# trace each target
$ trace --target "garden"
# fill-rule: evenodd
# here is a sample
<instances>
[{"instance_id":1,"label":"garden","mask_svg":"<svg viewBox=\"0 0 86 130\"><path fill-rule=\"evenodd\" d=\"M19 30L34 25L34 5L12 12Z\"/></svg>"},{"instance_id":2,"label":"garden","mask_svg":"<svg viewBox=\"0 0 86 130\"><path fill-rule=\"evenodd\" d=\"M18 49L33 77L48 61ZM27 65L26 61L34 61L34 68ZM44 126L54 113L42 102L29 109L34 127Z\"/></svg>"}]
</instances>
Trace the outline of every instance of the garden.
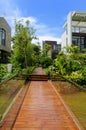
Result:
<instances>
[{"instance_id":1,"label":"garden","mask_svg":"<svg viewBox=\"0 0 86 130\"><path fill-rule=\"evenodd\" d=\"M56 59L52 62L54 63L46 69L45 70L49 78L50 79L51 79L56 89L60 94L63 99L67 105L77 118L81 125L86 129L86 96L86 50L82 50L84 51L82 53L77 46L73 46L65 48L66 53L63 52L65 51L62 51L58 54Z\"/></svg>"},{"instance_id":2,"label":"garden","mask_svg":"<svg viewBox=\"0 0 86 130\"><path fill-rule=\"evenodd\" d=\"M60 76L69 81L73 82L79 86L82 87L80 88L85 90L86 88L86 53L85 49L82 53L77 46L72 46L70 47L65 48L66 53L63 52L65 51L62 51L58 54L56 59L54 60L52 65L49 68L48 66L47 73L50 77L51 77L55 75L55 77L58 76L56 77Z\"/></svg>"},{"instance_id":3,"label":"garden","mask_svg":"<svg viewBox=\"0 0 86 130\"><path fill-rule=\"evenodd\" d=\"M12 38L13 48L12 53L10 58L9 56L9 61L12 65L12 71L9 73L7 70L7 64L0 64L0 83L1 81L0 88L0 116L2 116L5 111L12 101L13 99L19 91L29 79L30 74L31 74L35 67L42 66L44 69L47 75L49 80L55 80L57 81L52 81L57 90L61 95L62 97L74 113L85 129L86 127L86 102L85 104L86 96L86 50L82 50L84 51L82 53L77 46L72 46L64 48L66 50L64 51L60 51L56 58L54 60L48 56L48 52L51 48L51 46L47 45L46 44L43 50L41 50L39 43L35 44L31 43L33 39L37 39L35 35L35 31L30 25L29 21L26 21L26 23L24 26L21 21L15 21L15 34Z\"/></svg>"}]
</instances>

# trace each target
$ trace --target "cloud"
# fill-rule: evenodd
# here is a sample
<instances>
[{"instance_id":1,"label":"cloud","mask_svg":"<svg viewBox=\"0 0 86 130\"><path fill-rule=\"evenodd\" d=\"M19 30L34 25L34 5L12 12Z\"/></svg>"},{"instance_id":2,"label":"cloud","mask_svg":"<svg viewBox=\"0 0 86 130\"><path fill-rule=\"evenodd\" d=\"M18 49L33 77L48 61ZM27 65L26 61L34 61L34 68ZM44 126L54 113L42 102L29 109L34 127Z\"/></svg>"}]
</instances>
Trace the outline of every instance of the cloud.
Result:
<instances>
[{"instance_id":1,"label":"cloud","mask_svg":"<svg viewBox=\"0 0 86 130\"><path fill-rule=\"evenodd\" d=\"M14 4L13 0L0 0L0 16L5 18L10 26L12 30L12 35L14 31L14 19L16 19L20 17L22 13L15 3Z\"/></svg>"},{"instance_id":2,"label":"cloud","mask_svg":"<svg viewBox=\"0 0 86 130\"><path fill-rule=\"evenodd\" d=\"M40 24L37 20L36 23L34 23L32 24L36 30L36 35L38 39L39 40L33 40L33 43L38 43L39 41L41 48L42 46L43 41L48 40L53 41L57 41L57 44L60 44L61 42L61 38L57 36L60 31L58 30L62 30L60 28L56 27L52 27L52 28L45 24L41 23Z\"/></svg>"},{"instance_id":3,"label":"cloud","mask_svg":"<svg viewBox=\"0 0 86 130\"><path fill-rule=\"evenodd\" d=\"M44 40L53 40L60 41L60 37L59 39L58 37L61 32L59 31L62 30L58 27L50 27L44 23L40 23L40 22L36 17L32 16L25 17L23 11L17 6L19 5L16 5L15 1L11 0L0 0L0 16L6 17L5 18L8 22L11 27L12 31L12 36L14 33L14 19L21 20L23 20L23 23L26 23L24 22L28 20L30 21L30 25L34 27L33 28L37 29L36 30L36 35L39 39L39 42L43 43L41 42ZM35 39L34 42L36 42Z\"/></svg>"},{"instance_id":4,"label":"cloud","mask_svg":"<svg viewBox=\"0 0 86 130\"><path fill-rule=\"evenodd\" d=\"M31 24L32 24L37 22L37 18L33 17L29 16L31 17L21 17L21 19L23 19L25 21L29 20Z\"/></svg>"},{"instance_id":5,"label":"cloud","mask_svg":"<svg viewBox=\"0 0 86 130\"><path fill-rule=\"evenodd\" d=\"M43 35L45 36L41 35L43 36L39 36L38 40L33 40L32 42L36 44L36 43L40 43L41 49L43 45L42 46L43 42L44 41L46 40L49 41L47 40L52 41L57 41L57 44L61 44L61 39L60 38L48 35Z\"/></svg>"},{"instance_id":6,"label":"cloud","mask_svg":"<svg viewBox=\"0 0 86 130\"><path fill-rule=\"evenodd\" d=\"M6 18L19 17L17 16L21 15L21 11L20 10L13 1L14 0L0 0L0 15L6 17Z\"/></svg>"},{"instance_id":7,"label":"cloud","mask_svg":"<svg viewBox=\"0 0 86 130\"><path fill-rule=\"evenodd\" d=\"M45 40L58 41L58 43L61 42L61 39L56 37L50 36L46 35L48 36L44 35L46 36L39 36L39 39L40 41Z\"/></svg>"}]
</instances>

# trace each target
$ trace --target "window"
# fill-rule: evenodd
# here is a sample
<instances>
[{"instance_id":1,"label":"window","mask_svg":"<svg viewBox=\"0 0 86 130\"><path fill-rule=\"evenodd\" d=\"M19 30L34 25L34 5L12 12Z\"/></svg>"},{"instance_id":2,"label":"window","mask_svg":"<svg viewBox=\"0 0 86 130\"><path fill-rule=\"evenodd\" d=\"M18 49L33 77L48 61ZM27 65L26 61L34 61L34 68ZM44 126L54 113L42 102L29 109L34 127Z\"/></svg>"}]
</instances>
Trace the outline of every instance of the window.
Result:
<instances>
[{"instance_id":1,"label":"window","mask_svg":"<svg viewBox=\"0 0 86 130\"><path fill-rule=\"evenodd\" d=\"M81 51L82 50L85 48L85 37L79 36L73 36L72 41L73 45L77 45Z\"/></svg>"},{"instance_id":2,"label":"window","mask_svg":"<svg viewBox=\"0 0 86 130\"><path fill-rule=\"evenodd\" d=\"M0 45L4 45L5 47L6 41L6 31L2 28L0 28Z\"/></svg>"}]
</instances>

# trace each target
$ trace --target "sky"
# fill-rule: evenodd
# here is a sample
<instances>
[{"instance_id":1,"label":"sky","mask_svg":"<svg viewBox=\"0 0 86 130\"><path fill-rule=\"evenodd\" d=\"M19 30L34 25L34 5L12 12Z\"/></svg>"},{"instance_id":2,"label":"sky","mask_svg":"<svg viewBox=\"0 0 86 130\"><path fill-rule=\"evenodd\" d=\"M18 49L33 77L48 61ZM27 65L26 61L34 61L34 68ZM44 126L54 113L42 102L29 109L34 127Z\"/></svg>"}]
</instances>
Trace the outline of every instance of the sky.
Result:
<instances>
[{"instance_id":1,"label":"sky","mask_svg":"<svg viewBox=\"0 0 86 130\"><path fill-rule=\"evenodd\" d=\"M54 40L58 41L58 44L61 40L61 36L64 31L64 29L62 28L67 18L68 13L71 11L79 10L82 11L86 11L86 0L0 0L0 16L6 17L5 18L10 26L11 26L12 32L12 36L14 33L14 19L20 20L18 19L23 19L24 21L29 20L34 29L36 29L36 31L35 35L39 38L39 42L40 42L44 40Z\"/></svg>"}]
</instances>

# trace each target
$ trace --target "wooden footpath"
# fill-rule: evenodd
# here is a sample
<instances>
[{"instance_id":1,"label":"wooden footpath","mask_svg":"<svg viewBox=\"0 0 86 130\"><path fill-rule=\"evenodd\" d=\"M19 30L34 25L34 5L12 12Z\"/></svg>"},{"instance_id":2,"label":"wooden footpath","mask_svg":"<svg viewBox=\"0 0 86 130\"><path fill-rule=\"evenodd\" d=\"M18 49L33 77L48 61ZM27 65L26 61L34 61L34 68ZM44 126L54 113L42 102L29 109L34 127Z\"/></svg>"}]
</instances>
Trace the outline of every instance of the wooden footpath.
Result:
<instances>
[{"instance_id":1,"label":"wooden footpath","mask_svg":"<svg viewBox=\"0 0 86 130\"><path fill-rule=\"evenodd\" d=\"M53 88L49 81L31 81L22 105L20 110L18 114L14 124L12 130L79 130L75 123L69 114L67 110L62 102ZM43 68L39 68L35 71L38 75L38 73L42 74L44 73L42 69ZM9 129L3 129L6 130L11 130Z\"/></svg>"}]
</instances>

